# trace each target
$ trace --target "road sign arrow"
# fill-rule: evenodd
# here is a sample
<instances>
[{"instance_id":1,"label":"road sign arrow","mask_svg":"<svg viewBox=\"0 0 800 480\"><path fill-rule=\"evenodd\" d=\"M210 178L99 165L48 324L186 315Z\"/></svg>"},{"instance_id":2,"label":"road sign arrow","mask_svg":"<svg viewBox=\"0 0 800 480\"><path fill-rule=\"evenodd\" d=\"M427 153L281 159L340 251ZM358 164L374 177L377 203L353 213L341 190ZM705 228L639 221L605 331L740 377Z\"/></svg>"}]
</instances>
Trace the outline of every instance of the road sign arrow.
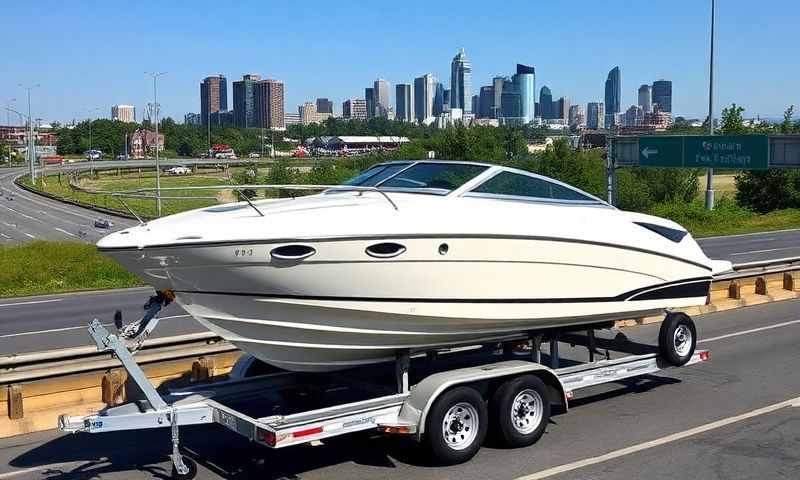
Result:
<instances>
[{"instance_id":1,"label":"road sign arrow","mask_svg":"<svg viewBox=\"0 0 800 480\"><path fill-rule=\"evenodd\" d=\"M647 159L649 159L649 156L652 155L658 154L660 152L656 149L653 149L649 147L647 147L641 151L642 155Z\"/></svg>"}]
</instances>

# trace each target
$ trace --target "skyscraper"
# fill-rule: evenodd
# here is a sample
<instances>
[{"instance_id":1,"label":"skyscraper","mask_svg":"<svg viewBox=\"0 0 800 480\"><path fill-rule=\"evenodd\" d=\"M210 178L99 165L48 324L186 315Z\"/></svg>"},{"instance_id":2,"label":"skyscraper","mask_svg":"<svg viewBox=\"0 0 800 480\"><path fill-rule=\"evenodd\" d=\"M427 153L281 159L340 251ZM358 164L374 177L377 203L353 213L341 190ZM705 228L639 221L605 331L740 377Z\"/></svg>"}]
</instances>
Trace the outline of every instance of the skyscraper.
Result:
<instances>
[{"instance_id":1,"label":"skyscraper","mask_svg":"<svg viewBox=\"0 0 800 480\"><path fill-rule=\"evenodd\" d=\"M606 128L610 128L616 126L616 119L621 110L621 75L619 67L615 66L609 73L605 85L605 124Z\"/></svg>"},{"instance_id":2,"label":"skyscraper","mask_svg":"<svg viewBox=\"0 0 800 480\"><path fill-rule=\"evenodd\" d=\"M366 87L365 90L365 98L367 113L367 118L369 119L375 117L375 100L374 89L371 87Z\"/></svg>"},{"instance_id":3,"label":"skyscraper","mask_svg":"<svg viewBox=\"0 0 800 480\"><path fill-rule=\"evenodd\" d=\"M243 75L242 80L233 82L234 125L241 128L255 127L255 111L254 88L254 83L261 80L261 76L257 74Z\"/></svg>"},{"instance_id":4,"label":"skyscraper","mask_svg":"<svg viewBox=\"0 0 800 480\"><path fill-rule=\"evenodd\" d=\"M568 124L572 127L582 127L586 125L586 120L584 112L582 105L571 105L569 108L569 120Z\"/></svg>"},{"instance_id":5,"label":"skyscraper","mask_svg":"<svg viewBox=\"0 0 800 480\"><path fill-rule=\"evenodd\" d=\"M333 102L326 98L316 98L316 109L317 113L328 114L333 114Z\"/></svg>"},{"instance_id":6,"label":"skyscraper","mask_svg":"<svg viewBox=\"0 0 800 480\"><path fill-rule=\"evenodd\" d=\"M464 113L471 113L471 100L472 96L471 89L471 64L467 58L462 47L459 52L453 59L451 65L450 101L449 104L451 108L458 108L462 109Z\"/></svg>"},{"instance_id":7,"label":"skyscraper","mask_svg":"<svg viewBox=\"0 0 800 480\"><path fill-rule=\"evenodd\" d=\"M433 116L441 115L444 111L444 89L443 85L439 82L435 80L433 103Z\"/></svg>"},{"instance_id":8,"label":"skyscraper","mask_svg":"<svg viewBox=\"0 0 800 480\"><path fill-rule=\"evenodd\" d=\"M561 97L555 102L553 102L553 116L550 118L562 120L566 125L569 119L570 101L569 97Z\"/></svg>"},{"instance_id":9,"label":"skyscraper","mask_svg":"<svg viewBox=\"0 0 800 480\"><path fill-rule=\"evenodd\" d=\"M131 105L115 105L111 107L111 116L112 120L129 123L135 121L135 107Z\"/></svg>"},{"instance_id":10,"label":"skyscraper","mask_svg":"<svg viewBox=\"0 0 800 480\"><path fill-rule=\"evenodd\" d=\"M208 123L210 114L222 110L227 110L227 85L226 76L221 75L206 77L200 85L201 105L201 120L204 125Z\"/></svg>"},{"instance_id":11,"label":"skyscraper","mask_svg":"<svg viewBox=\"0 0 800 480\"><path fill-rule=\"evenodd\" d=\"M350 99L343 102L342 111L343 118L348 119L353 119L364 120L367 118L366 101L363 99Z\"/></svg>"},{"instance_id":12,"label":"skyscraper","mask_svg":"<svg viewBox=\"0 0 800 480\"><path fill-rule=\"evenodd\" d=\"M435 77L431 74L426 74L422 76L415 78L413 95L414 101L414 111L416 118L419 123L423 123L427 119L433 116L433 106L434 94L437 83Z\"/></svg>"},{"instance_id":13,"label":"skyscraper","mask_svg":"<svg viewBox=\"0 0 800 480\"><path fill-rule=\"evenodd\" d=\"M652 103L658 105L661 112L672 112L672 82L667 80L662 79L654 82L652 86Z\"/></svg>"},{"instance_id":14,"label":"skyscraper","mask_svg":"<svg viewBox=\"0 0 800 480\"><path fill-rule=\"evenodd\" d=\"M311 102L304 102L303 105L298 106L298 112L300 119L302 125L308 125L312 123L317 123L317 115L316 104Z\"/></svg>"},{"instance_id":15,"label":"skyscraper","mask_svg":"<svg viewBox=\"0 0 800 480\"><path fill-rule=\"evenodd\" d=\"M505 79L502 87L501 102L502 122L505 124L519 124L521 121L521 114L522 110L520 94L512 80Z\"/></svg>"},{"instance_id":16,"label":"skyscraper","mask_svg":"<svg viewBox=\"0 0 800 480\"><path fill-rule=\"evenodd\" d=\"M545 120L554 118L553 108L553 104L552 95L550 90L548 86L543 86L540 91L539 98L539 102L540 106L539 110L541 118Z\"/></svg>"},{"instance_id":17,"label":"skyscraper","mask_svg":"<svg viewBox=\"0 0 800 480\"><path fill-rule=\"evenodd\" d=\"M381 78L375 80L373 88L374 101L375 115L386 118L390 109L389 86L389 82Z\"/></svg>"},{"instance_id":18,"label":"skyscraper","mask_svg":"<svg viewBox=\"0 0 800 480\"><path fill-rule=\"evenodd\" d=\"M414 121L414 101L413 88L411 84L400 83L396 85L396 104L395 111L397 120L406 122L410 122Z\"/></svg>"},{"instance_id":19,"label":"skyscraper","mask_svg":"<svg viewBox=\"0 0 800 480\"><path fill-rule=\"evenodd\" d=\"M603 129L605 124L604 123L605 120L604 115L604 104L601 102L591 102L587 104L587 128L596 130L599 129Z\"/></svg>"},{"instance_id":20,"label":"skyscraper","mask_svg":"<svg viewBox=\"0 0 800 480\"><path fill-rule=\"evenodd\" d=\"M477 117L480 110L480 104L479 95L473 95L472 97L471 106L471 110L473 114Z\"/></svg>"},{"instance_id":21,"label":"skyscraper","mask_svg":"<svg viewBox=\"0 0 800 480\"><path fill-rule=\"evenodd\" d=\"M480 118L494 118L495 110L495 96L494 85L490 86L483 86L480 88L479 105L479 109L476 115Z\"/></svg>"},{"instance_id":22,"label":"skyscraper","mask_svg":"<svg viewBox=\"0 0 800 480\"><path fill-rule=\"evenodd\" d=\"M493 77L494 100L492 108L492 118L500 118L502 115L501 103L502 95L502 90L504 82L507 78L500 76Z\"/></svg>"},{"instance_id":23,"label":"skyscraper","mask_svg":"<svg viewBox=\"0 0 800 480\"><path fill-rule=\"evenodd\" d=\"M517 64L517 68L516 73L513 77L513 82L517 91L520 95L521 109L521 115L523 123L528 123L534 120L535 114L536 93L535 88L535 67Z\"/></svg>"},{"instance_id":24,"label":"skyscraper","mask_svg":"<svg viewBox=\"0 0 800 480\"><path fill-rule=\"evenodd\" d=\"M271 79L267 79L258 81L254 83L254 99L255 107L254 118L256 127L274 129L281 129L285 128L285 114L284 91L284 85L282 81Z\"/></svg>"},{"instance_id":25,"label":"skyscraper","mask_svg":"<svg viewBox=\"0 0 800 480\"><path fill-rule=\"evenodd\" d=\"M638 106L642 108L643 112L648 113L652 111L652 95L651 85L644 84L639 87L638 92Z\"/></svg>"}]
</instances>

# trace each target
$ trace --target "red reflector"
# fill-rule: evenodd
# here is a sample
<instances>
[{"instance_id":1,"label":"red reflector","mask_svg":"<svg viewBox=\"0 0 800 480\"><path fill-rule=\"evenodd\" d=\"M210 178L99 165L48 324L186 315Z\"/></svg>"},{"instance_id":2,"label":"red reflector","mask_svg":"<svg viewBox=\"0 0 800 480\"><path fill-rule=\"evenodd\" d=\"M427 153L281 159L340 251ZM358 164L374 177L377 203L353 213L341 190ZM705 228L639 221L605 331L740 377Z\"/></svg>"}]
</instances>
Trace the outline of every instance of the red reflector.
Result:
<instances>
[{"instance_id":1,"label":"red reflector","mask_svg":"<svg viewBox=\"0 0 800 480\"><path fill-rule=\"evenodd\" d=\"M573 399L574 395L572 391L567 391L566 394L565 393L567 399L569 400Z\"/></svg>"},{"instance_id":2,"label":"red reflector","mask_svg":"<svg viewBox=\"0 0 800 480\"><path fill-rule=\"evenodd\" d=\"M270 446L276 446L276 437L275 433L267 430L257 429L257 440L265 443Z\"/></svg>"},{"instance_id":3,"label":"red reflector","mask_svg":"<svg viewBox=\"0 0 800 480\"><path fill-rule=\"evenodd\" d=\"M702 351L704 352L700 352L699 357L701 361L708 361L710 358L710 352L708 351Z\"/></svg>"},{"instance_id":4,"label":"red reflector","mask_svg":"<svg viewBox=\"0 0 800 480\"><path fill-rule=\"evenodd\" d=\"M298 431L292 432L292 436L296 438L321 433L323 432L323 428L320 426L321 427L316 427Z\"/></svg>"},{"instance_id":5,"label":"red reflector","mask_svg":"<svg viewBox=\"0 0 800 480\"><path fill-rule=\"evenodd\" d=\"M408 434L412 432L408 426L383 426L378 429L384 433L393 434Z\"/></svg>"}]
</instances>

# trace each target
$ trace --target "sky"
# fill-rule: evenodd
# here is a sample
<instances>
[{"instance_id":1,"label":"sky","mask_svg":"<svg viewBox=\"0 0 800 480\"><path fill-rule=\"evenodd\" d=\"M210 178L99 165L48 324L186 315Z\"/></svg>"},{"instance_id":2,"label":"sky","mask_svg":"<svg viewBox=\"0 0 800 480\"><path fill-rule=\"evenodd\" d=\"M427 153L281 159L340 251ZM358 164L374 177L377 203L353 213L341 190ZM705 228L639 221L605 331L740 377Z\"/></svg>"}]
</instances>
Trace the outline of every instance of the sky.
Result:
<instances>
[{"instance_id":1,"label":"sky","mask_svg":"<svg viewBox=\"0 0 800 480\"><path fill-rule=\"evenodd\" d=\"M200 111L199 84L205 76L222 73L229 79L229 105L232 109L232 82L248 72L285 81L286 111L296 111L297 105L323 96L333 100L337 112L346 98L364 98L364 89L379 77L389 80L393 99L395 83L410 83L423 73L433 73L449 88L449 64L459 48L464 48L471 62L473 94L497 75L513 75L517 62L536 66L536 88L547 85L555 97L568 96L574 104L602 100L607 71L618 65L622 71L622 110L635 103L638 86L661 78L673 80L673 114L703 118L708 112L708 75L710 0L573 0L566 2L531 0L482 1L408 0L401 2L243 0L237 1L74 1L39 0L35 2L4 2L0 32L0 123L7 123L6 104L19 111L27 110L26 90L18 85L39 85L31 94L32 117L61 122L109 116L111 104L134 104L138 120L153 96L153 83L146 71L168 72L158 81L158 99L164 113L181 122L185 113ZM800 106L800 67L797 30L800 6L799 0L772 0L761 3L744 0L717 0L715 111L733 102L745 106L745 116L779 116L791 104Z\"/></svg>"}]
</instances>

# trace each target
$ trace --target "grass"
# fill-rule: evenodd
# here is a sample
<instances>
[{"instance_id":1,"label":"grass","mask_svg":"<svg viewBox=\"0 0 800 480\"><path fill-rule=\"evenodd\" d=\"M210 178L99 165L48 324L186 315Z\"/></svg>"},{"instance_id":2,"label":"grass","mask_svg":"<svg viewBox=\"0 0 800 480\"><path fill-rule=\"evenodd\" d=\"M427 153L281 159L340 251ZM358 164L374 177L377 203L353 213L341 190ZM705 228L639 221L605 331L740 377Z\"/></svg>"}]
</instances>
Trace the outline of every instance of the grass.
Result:
<instances>
[{"instance_id":1,"label":"grass","mask_svg":"<svg viewBox=\"0 0 800 480\"><path fill-rule=\"evenodd\" d=\"M683 203L663 204L655 206L649 213L658 216L668 218L680 224L686 228L696 237L728 235L762 232L800 227L800 209L790 209L778 210L765 214L756 213L736 205L732 199L726 197L720 200L713 211L706 210L700 201L689 204Z\"/></svg>"},{"instance_id":2,"label":"grass","mask_svg":"<svg viewBox=\"0 0 800 480\"><path fill-rule=\"evenodd\" d=\"M131 287L143 285L138 279L117 263L101 255L94 246L75 242L54 242L36 241L14 246L0 246L0 297L13 297L73 291Z\"/></svg>"}]
</instances>

